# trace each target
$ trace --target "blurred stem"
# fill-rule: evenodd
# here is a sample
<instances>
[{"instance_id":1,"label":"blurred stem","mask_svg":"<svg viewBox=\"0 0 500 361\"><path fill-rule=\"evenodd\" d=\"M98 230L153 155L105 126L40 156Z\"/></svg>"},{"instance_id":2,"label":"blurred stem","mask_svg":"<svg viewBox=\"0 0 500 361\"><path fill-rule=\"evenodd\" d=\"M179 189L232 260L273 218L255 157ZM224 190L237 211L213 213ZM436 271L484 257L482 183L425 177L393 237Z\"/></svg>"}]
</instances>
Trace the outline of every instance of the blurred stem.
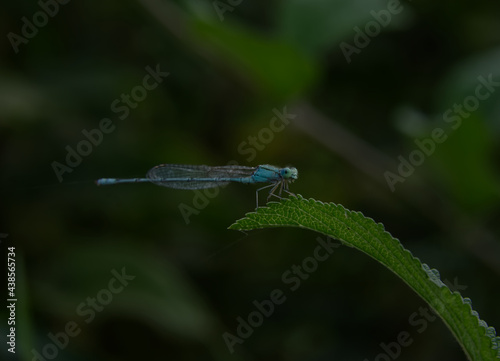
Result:
<instances>
[{"instance_id":1,"label":"blurred stem","mask_svg":"<svg viewBox=\"0 0 500 361\"><path fill-rule=\"evenodd\" d=\"M297 115L293 124L303 132L324 145L329 149L343 158L360 171L374 180L385 186L386 183L384 179L382 170L389 169L394 166L394 162L384 154L378 151L366 142L344 128L339 124L320 113L307 103L302 103L294 106L292 113Z\"/></svg>"},{"instance_id":2,"label":"blurred stem","mask_svg":"<svg viewBox=\"0 0 500 361\"><path fill-rule=\"evenodd\" d=\"M155 18L172 34L179 39L186 42L190 39L186 36L187 32L184 16L178 6L169 1L147 0L138 0L139 3Z\"/></svg>"}]
</instances>

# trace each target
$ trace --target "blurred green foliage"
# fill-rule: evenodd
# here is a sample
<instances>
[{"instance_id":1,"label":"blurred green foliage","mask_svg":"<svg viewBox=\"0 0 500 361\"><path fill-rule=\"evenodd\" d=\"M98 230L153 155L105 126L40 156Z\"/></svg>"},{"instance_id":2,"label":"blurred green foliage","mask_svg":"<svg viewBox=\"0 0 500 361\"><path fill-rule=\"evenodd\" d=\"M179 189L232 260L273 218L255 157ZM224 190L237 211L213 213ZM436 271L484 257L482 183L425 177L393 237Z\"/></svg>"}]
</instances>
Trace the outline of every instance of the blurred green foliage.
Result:
<instances>
[{"instance_id":1,"label":"blurred green foliage","mask_svg":"<svg viewBox=\"0 0 500 361\"><path fill-rule=\"evenodd\" d=\"M222 2L229 6L222 19L211 1L189 1L73 2L57 5L56 13L15 51L10 33L22 36L26 22L44 22L40 3L23 1L1 4L0 99L1 233L9 234L0 247L15 246L18 256L18 359L30 360L52 341L48 335L62 332L70 321L81 329L56 356L65 360L124 360L151 357L185 360L212 359L272 360L375 359L383 350L379 344L394 341L402 330L410 333L413 343L401 350L400 360L465 359L462 352L439 320L416 330L408 320L424 304L401 281L372 261L343 246L319 268L230 355L222 337L224 332L236 333L239 317L246 318L254 309L253 300L264 300L282 284L281 275L313 252L316 236L305 231L273 230L240 234L225 228L253 208L255 187L232 184L205 202L198 196L199 213L190 216L188 225L179 210L180 203L194 208L195 193L141 184L97 188L93 182L96 178L143 176L150 167L163 163L223 165L227 163L293 165L299 169L299 178L291 191L326 201L333 201L378 220L413 253L441 271L442 278L461 287L461 293L474 299L474 306L491 326L500 327L498 280L500 276L499 179L500 91L496 87L455 130L444 119L445 112L474 95L480 75L500 80L500 4L484 1L469 3L400 2L401 12L391 15L387 26L376 26L373 13L386 14L390 1L323 1ZM448 138L391 192L383 172L397 172L399 155L406 157L417 149L414 140L428 138L436 127L446 129ZM107 289L112 270L126 268L135 278L88 323L76 311L79 304ZM105 117L115 125L59 183L52 162L66 163L68 146L74 150L88 138L81 131L97 129ZM377 33L348 63L340 45L354 46L358 28L365 33L368 25ZM155 88L140 96L147 66L171 73ZM268 132L276 112L285 109L298 116L280 131ZM120 118L112 103L127 104L121 94L133 94L128 116ZM241 152L253 146L254 153Z\"/></svg>"}]
</instances>

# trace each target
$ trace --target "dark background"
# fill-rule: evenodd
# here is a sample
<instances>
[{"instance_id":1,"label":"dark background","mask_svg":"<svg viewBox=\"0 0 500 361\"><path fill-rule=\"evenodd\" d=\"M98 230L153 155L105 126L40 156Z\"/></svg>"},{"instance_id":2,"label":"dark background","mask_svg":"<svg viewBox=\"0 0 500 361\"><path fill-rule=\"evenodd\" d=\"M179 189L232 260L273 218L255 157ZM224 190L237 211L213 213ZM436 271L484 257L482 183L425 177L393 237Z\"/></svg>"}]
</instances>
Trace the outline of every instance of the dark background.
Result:
<instances>
[{"instance_id":1,"label":"dark background","mask_svg":"<svg viewBox=\"0 0 500 361\"><path fill-rule=\"evenodd\" d=\"M363 254L341 246L293 291L282 280L283 274L313 254L319 235L298 229L276 229L241 233L225 229L254 208L255 186L231 184L209 199L191 192L138 184L97 187L93 181L102 177L141 177L153 166L164 163L223 165L233 162L250 167L261 164L292 165L299 169L299 180L290 186L293 192L360 211L379 222L413 254L440 271L442 279L473 301L473 307L490 326L500 327L499 173L500 91L497 87L486 100L476 100L478 77L500 79L500 3L487 1L461 2L403 1L389 19L387 1L290 1L234 2L140 0L136 1L71 1L58 7L25 43L12 44L12 33L22 37L22 26L42 10L39 3L24 1L2 3L0 14L1 51L0 70L0 135L1 203L2 263L6 260L7 246L16 246L17 308L17 359L32 360L35 350L48 360L133 360L148 357L182 360L386 360L383 342L399 360L465 360L464 354L442 321L413 315L428 306L393 274ZM287 297L231 355L222 338L225 331L237 336L238 317L245 319L277 288ZM415 139L428 139L435 128L443 128L448 139L437 145L392 192L383 174L397 171L400 158L418 160ZM143 83L147 66L170 74L127 111L116 112L111 104ZM96 129L104 117L112 120L113 130L100 139L58 179L53 162L65 164L69 148L84 150L85 131ZM134 278L119 292L109 293L109 281L124 269ZM285 109L296 117L278 131L269 130L273 116ZM444 116L468 99L475 108L447 123ZM347 60L340 46L354 46L355 37L365 46ZM399 349L394 344L401 333L409 333L412 343ZM103 303L91 311L90 301L98 295ZM64 336L65 327L76 327L77 336ZM2 308L2 333L7 330L6 309ZM181 214L182 204L196 211L189 216ZM230 7L220 17L215 8L225 4ZM387 26L375 25L375 17L387 20ZM363 40L357 31L375 31ZM249 137L256 137L255 146L249 145ZM2 353L10 357L3 340Z\"/></svg>"}]
</instances>

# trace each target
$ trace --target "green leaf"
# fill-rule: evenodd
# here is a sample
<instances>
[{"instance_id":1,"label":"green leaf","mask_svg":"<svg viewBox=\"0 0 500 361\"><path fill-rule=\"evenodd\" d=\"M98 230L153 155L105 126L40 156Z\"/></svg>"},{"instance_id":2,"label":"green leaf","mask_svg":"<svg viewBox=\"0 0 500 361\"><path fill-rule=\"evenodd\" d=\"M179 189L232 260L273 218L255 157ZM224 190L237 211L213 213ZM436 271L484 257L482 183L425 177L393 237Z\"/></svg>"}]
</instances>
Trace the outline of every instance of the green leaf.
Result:
<instances>
[{"instance_id":1,"label":"green leaf","mask_svg":"<svg viewBox=\"0 0 500 361\"><path fill-rule=\"evenodd\" d=\"M446 109L450 108L456 103L462 103L468 97L475 96L477 87L482 84L479 80L479 77L483 77L486 81L493 80L491 95L486 99L480 100L478 109L476 111L484 116L489 125L497 131L500 131L500 125L498 121L498 114L500 110L500 92L496 91L498 87L497 83L500 78L500 69L498 65L500 61L500 49L494 48L493 50L480 53L477 55L461 61L449 71L435 91L435 96L439 109ZM481 92L485 92L484 87ZM463 119L464 123L468 119Z\"/></svg>"},{"instance_id":2,"label":"green leaf","mask_svg":"<svg viewBox=\"0 0 500 361\"><path fill-rule=\"evenodd\" d=\"M259 208L256 212L248 213L245 218L239 220L228 228L236 230L249 230L276 227L297 227L316 231L339 240L345 245L356 248L370 256L388 268L403 280L435 310L455 336L470 360L492 360L500 358L500 337L496 336L495 329L487 325L472 308L470 299L464 298L457 292L452 292L440 279L439 272L424 264L409 251L404 248L401 243L387 232L382 224L366 217L361 213L348 210L341 205L330 203L326 204L312 199L306 200L301 195L276 203L270 203L269 207Z\"/></svg>"},{"instance_id":3,"label":"green leaf","mask_svg":"<svg viewBox=\"0 0 500 361\"><path fill-rule=\"evenodd\" d=\"M485 211L497 205L500 199L500 182L491 156L494 150L494 142L491 132L483 118L478 114L473 114L467 119L463 119L460 127L450 133L446 142L438 146L435 157L431 157L438 180L442 186L462 207L475 211Z\"/></svg>"},{"instance_id":4,"label":"green leaf","mask_svg":"<svg viewBox=\"0 0 500 361\"><path fill-rule=\"evenodd\" d=\"M306 1L300 0L290 0L279 3L278 19L276 31L280 37L307 53L316 56L323 55L343 40L351 42L356 33L353 28L358 27L364 29L369 22L373 23L375 19L370 11L377 13L382 12L389 16L387 28L397 28L410 20L411 8L405 4L400 4L399 8L404 9L400 13L389 15L387 2L382 0L339 0L341 1L315 0ZM380 25L381 31L386 31L385 26Z\"/></svg>"},{"instance_id":5,"label":"green leaf","mask_svg":"<svg viewBox=\"0 0 500 361\"><path fill-rule=\"evenodd\" d=\"M222 23L210 23L199 20L192 23L192 29L198 37L213 51L217 52L226 63L244 79L261 91L270 96L285 99L300 95L317 79L317 71L310 59L293 47L281 40L267 37L263 34L259 34L238 24L226 22Z\"/></svg>"}]
</instances>

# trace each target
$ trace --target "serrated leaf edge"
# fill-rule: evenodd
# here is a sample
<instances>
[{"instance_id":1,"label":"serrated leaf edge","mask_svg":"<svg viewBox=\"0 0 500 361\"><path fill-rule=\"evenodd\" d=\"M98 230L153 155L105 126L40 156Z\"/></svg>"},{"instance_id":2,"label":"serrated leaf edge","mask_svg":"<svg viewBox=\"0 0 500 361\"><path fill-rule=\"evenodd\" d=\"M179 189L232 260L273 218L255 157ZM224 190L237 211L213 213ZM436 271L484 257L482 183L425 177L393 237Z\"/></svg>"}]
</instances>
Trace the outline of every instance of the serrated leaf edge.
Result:
<instances>
[{"instance_id":1,"label":"serrated leaf edge","mask_svg":"<svg viewBox=\"0 0 500 361\"><path fill-rule=\"evenodd\" d=\"M478 325L484 329L484 335L490 339L491 343L491 349L497 353L496 359L500 359L500 337L496 336L496 331L494 327L490 327L486 322L480 318L479 313L472 308L472 301L468 298L464 298L458 291L452 292L450 288L442 281L438 270L434 268L430 268L427 264L422 262L419 258L414 256L411 251L405 248L399 240L391 235L385 228L383 224L374 220L370 217L365 216L362 212L349 210L340 204L330 203L326 203L312 198L306 199L299 194L294 197L284 199L280 202L269 202L267 207L260 208L253 212L247 213L244 218L238 220L227 228L229 229L246 231L254 229L284 227L297 227L311 229L303 225L285 224L287 225L275 225L269 224L263 225L252 218L259 214L259 210L264 209L272 210L285 205L290 202L295 202L294 198L299 201L304 201L322 206L333 207L346 211L346 218L349 213L360 216L372 222L381 232L387 235L397 242L402 251L408 254L413 261L417 261L431 282L448 293L450 297L454 298L459 297L462 304L467 307L471 315L477 319ZM240 229L238 226L242 221L250 221L262 227ZM344 240L339 240L344 244L349 245L358 249L357 247ZM277 216L275 213L273 216Z\"/></svg>"}]
</instances>

